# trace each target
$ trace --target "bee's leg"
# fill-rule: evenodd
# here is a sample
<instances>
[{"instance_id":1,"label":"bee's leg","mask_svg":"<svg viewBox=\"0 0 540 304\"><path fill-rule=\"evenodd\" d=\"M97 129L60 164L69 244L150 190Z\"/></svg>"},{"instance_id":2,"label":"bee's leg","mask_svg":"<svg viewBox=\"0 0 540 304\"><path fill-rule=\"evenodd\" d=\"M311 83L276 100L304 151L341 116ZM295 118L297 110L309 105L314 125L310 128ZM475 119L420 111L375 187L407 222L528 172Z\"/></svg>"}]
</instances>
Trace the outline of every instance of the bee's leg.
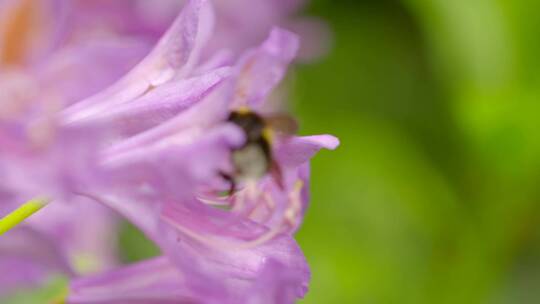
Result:
<instances>
[{"instance_id":1,"label":"bee's leg","mask_svg":"<svg viewBox=\"0 0 540 304\"><path fill-rule=\"evenodd\" d=\"M280 189L282 190L285 188L283 180L283 176L281 168L278 163L274 160L275 161L272 161L270 168L270 173L273 178Z\"/></svg>"},{"instance_id":2,"label":"bee's leg","mask_svg":"<svg viewBox=\"0 0 540 304\"><path fill-rule=\"evenodd\" d=\"M231 174L226 173L220 170L219 175L230 184L230 187L228 191L228 196L231 197L235 194L237 189L236 184L236 182L234 178Z\"/></svg>"},{"instance_id":3,"label":"bee's leg","mask_svg":"<svg viewBox=\"0 0 540 304\"><path fill-rule=\"evenodd\" d=\"M229 196L233 196L236 192L237 188L236 185L236 181L235 183L234 179L231 179L230 181Z\"/></svg>"}]
</instances>

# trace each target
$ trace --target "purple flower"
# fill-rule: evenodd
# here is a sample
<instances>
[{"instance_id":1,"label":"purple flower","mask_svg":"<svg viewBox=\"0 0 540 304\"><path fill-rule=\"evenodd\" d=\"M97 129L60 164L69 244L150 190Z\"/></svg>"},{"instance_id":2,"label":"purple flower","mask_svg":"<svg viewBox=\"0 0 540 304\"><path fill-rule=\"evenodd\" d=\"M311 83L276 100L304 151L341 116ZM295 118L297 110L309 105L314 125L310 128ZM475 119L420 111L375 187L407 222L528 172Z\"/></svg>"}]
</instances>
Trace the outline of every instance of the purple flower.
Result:
<instances>
[{"instance_id":1,"label":"purple flower","mask_svg":"<svg viewBox=\"0 0 540 304\"><path fill-rule=\"evenodd\" d=\"M49 17L46 30L57 35L50 44L39 40L41 35L29 30L27 43L39 45L20 59L9 53L1 53L8 73L2 85L8 94L0 97L0 104L17 103L0 114L0 198L7 211L33 197L48 197L53 202L29 222L32 227L54 242L53 247L70 267L44 267L38 258L22 262L39 275L57 269L74 277L70 287L69 301L75 303L176 303L180 302L229 303L289 303L304 295L308 287L310 272L304 257L293 237L301 222L309 200L309 159L321 148L336 149L339 140L329 135L297 137L274 131L264 124L257 146L248 146L251 140L248 132L229 119L231 114L246 111L257 118L270 115L266 102L284 76L299 47L297 35L276 27L258 48L244 49L272 24L279 23L296 6L286 1L268 2L268 15L261 10L252 16L240 13L243 1L213 6L207 0L187 0L181 12L158 40L159 22L141 11L142 2L78 1L50 1L39 5L23 1L5 1L0 3L13 16L35 10ZM109 238L102 237L108 229L114 230L114 220L102 206L110 208L135 224L162 249L163 257L83 277L86 272L101 270L115 263ZM96 267L77 267L77 256L92 250ZM236 22L256 25L248 33L240 31L236 25L225 25L223 16L229 16ZM11 253L5 260L9 267L22 263ZM92 18L96 15L102 16L105 28L101 29ZM138 39L123 43L119 38L127 35ZM244 168L262 174L242 176ZM82 70L95 72L94 76L79 76ZM248 151L248 147L267 151L263 154ZM170 12L156 7L158 17ZM166 1L162 5L178 5L181 1ZM8 32L0 41L12 43ZM119 77L138 58L139 63ZM155 46L149 51L147 41L155 41ZM94 58L102 58L104 62L88 63ZM232 187L234 191L224 196L220 194ZM85 228L98 225L103 231ZM250 21L251 17L262 18L260 22ZM126 17L138 16L140 23ZM115 78L113 85L103 87Z\"/></svg>"},{"instance_id":2,"label":"purple flower","mask_svg":"<svg viewBox=\"0 0 540 304\"><path fill-rule=\"evenodd\" d=\"M304 6L305 0L262 0L258 1L244 0L229 0L225 1L215 1L214 5L215 17L215 33L205 48L204 57L212 57L216 61L229 61L245 50L265 39L269 29L275 26L279 26L293 31L301 36L303 42L298 59L305 61L313 60L325 54L330 44L330 33L324 22L312 17L304 17L296 16L297 12ZM163 0L156 3L141 0L136 2L136 10L145 16L145 24L150 24L159 29L176 17L176 13L188 0Z\"/></svg>"},{"instance_id":3,"label":"purple flower","mask_svg":"<svg viewBox=\"0 0 540 304\"><path fill-rule=\"evenodd\" d=\"M0 300L4 296L20 290L31 288L39 287L45 282L59 276L74 277L74 272L70 266L67 258L52 239L41 233L37 230L27 227L21 227L0 238L0 270L3 274L0 278Z\"/></svg>"},{"instance_id":4,"label":"purple flower","mask_svg":"<svg viewBox=\"0 0 540 304\"><path fill-rule=\"evenodd\" d=\"M230 299L225 298L210 287L207 288L212 293L206 294L194 291L189 284L190 278L180 272L164 256L129 266L114 272L110 272L95 276L78 279L71 286L72 292L69 298L69 303L202 303L251 303L255 304L268 303L293 303L297 298L298 291L294 289L296 282L300 280L298 272L294 271L275 261L269 260L259 274L259 279L253 284L244 282L240 280L227 282L230 288L236 291L234 298Z\"/></svg>"}]
</instances>

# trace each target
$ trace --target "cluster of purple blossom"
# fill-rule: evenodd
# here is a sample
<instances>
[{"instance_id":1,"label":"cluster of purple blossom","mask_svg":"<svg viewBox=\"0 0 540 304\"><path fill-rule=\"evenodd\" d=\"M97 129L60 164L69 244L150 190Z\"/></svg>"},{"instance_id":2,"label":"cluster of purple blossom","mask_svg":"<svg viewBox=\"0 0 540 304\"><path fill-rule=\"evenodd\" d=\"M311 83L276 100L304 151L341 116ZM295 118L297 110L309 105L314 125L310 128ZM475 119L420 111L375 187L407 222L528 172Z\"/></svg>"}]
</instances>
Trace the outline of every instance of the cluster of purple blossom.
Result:
<instances>
[{"instance_id":1,"label":"cluster of purple blossom","mask_svg":"<svg viewBox=\"0 0 540 304\"><path fill-rule=\"evenodd\" d=\"M271 94L285 75L287 67L299 51L298 35L273 25L307 28L316 21L287 19L301 4L297 0L266 1L232 0L211 2L203 0L124 1L86 0L0 0L0 218L30 199L42 198L47 205L23 224L0 237L0 297L22 287L39 285L57 273L70 278L66 302L73 303L292 303L306 293L310 276L309 267L293 236L301 222L309 199L309 159L321 148L335 149L338 139L328 135L302 137L275 133L271 139L271 152L279 177L269 173L255 180L240 181L234 192L226 193L231 181L223 178L223 172L235 175L232 152L243 146L246 140L245 132L227 119L232 111L247 109L262 116L277 109ZM160 248L162 256L122 267L116 258L115 235L118 215L128 219ZM315 56L320 48L300 51L304 58Z\"/></svg>"}]
</instances>

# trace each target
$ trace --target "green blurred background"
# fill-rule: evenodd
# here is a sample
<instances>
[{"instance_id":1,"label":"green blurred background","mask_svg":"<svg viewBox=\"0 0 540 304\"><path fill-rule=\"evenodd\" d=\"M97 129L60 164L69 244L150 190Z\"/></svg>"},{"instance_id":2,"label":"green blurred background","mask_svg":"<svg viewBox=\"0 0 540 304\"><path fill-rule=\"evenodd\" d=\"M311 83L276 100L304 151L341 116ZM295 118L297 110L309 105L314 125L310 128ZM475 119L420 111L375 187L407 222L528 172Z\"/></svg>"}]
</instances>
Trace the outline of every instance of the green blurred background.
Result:
<instances>
[{"instance_id":1,"label":"green blurred background","mask_svg":"<svg viewBox=\"0 0 540 304\"><path fill-rule=\"evenodd\" d=\"M313 0L306 13L327 19L334 33L333 52L321 62L298 67L293 73L294 111L300 118L303 134L330 133L338 136L343 143L337 151L320 153L313 162L313 200L298 238L312 267L313 279L310 292L304 303L540 303L540 114L540 0Z\"/></svg>"}]
</instances>

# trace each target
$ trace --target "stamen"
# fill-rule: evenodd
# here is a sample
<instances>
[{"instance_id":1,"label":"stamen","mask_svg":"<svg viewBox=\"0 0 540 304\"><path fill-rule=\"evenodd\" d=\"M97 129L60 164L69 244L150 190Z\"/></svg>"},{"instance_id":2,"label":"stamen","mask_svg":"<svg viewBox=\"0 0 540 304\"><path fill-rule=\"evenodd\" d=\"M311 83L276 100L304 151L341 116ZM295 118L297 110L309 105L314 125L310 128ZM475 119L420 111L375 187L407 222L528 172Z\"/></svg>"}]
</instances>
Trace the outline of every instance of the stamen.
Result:
<instances>
[{"instance_id":1,"label":"stamen","mask_svg":"<svg viewBox=\"0 0 540 304\"><path fill-rule=\"evenodd\" d=\"M257 181L247 180L244 188L241 192L237 192L232 198L233 199L232 204L233 208L233 212L236 212L242 214L249 208L248 203L256 199L257 199Z\"/></svg>"},{"instance_id":2,"label":"stamen","mask_svg":"<svg viewBox=\"0 0 540 304\"><path fill-rule=\"evenodd\" d=\"M276 205L275 201L269 193L264 193L262 197L261 202L253 207L251 211L247 214L248 217L253 219L257 216L256 213L259 212L264 212L266 211L265 215L260 217L261 218L257 218L257 222L262 223L266 223L272 218ZM266 209L261 211L261 207L262 208Z\"/></svg>"},{"instance_id":3,"label":"stamen","mask_svg":"<svg viewBox=\"0 0 540 304\"><path fill-rule=\"evenodd\" d=\"M298 217L299 217L302 211L301 192L304 185L304 181L298 180L295 184L293 189L289 196L290 207L286 210L285 215L285 219L292 227L296 227L298 221Z\"/></svg>"},{"instance_id":4,"label":"stamen","mask_svg":"<svg viewBox=\"0 0 540 304\"><path fill-rule=\"evenodd\" d=\"M162 215L162 220L164 221L176 229L187 235L193 239L212 248L218 248L224 250L228 250L232 251L239 250L245 250L253 248L263 244L269 241L281 233L283 227L279 226L274 228L263 234L259 237L253 240L246 241L242 242L230 241L221 240L210 236L198 233L188 228L183 227L177 223L172 219Z\"/></svg>"},{"instance_id":5,"label":"stamen","mask_svg":"<svg viewBox=\"0 0 540 304\"><path fill-rule=\"evenodd\" d=\"M302 209L301 198L301 192L304 185L304 181L298 180L289 194L289 207L285 210L280 223L254 239L241 242L230 241L226 241L214 238L211 236L198 233L180 225L171 218L164 215L161 216L163 220L174 228L182 232L192 238L210 247L228 250L246 250L257 247L273 239L282 233L295 229L298 224L298 219ZM270 206L276 206L270 195L267 199ZM251 193L250 187L246 189L248 197L257 193Z\"/></svg>"},{"instance_id":6,"label":"stamen","mask_svg":"<svg viewBox=\"0 0 540 304\"><path fill-rule=\"evenodd\" d=\"M21 223L29 217L35 213L40 210L50 202L46 199L33 199L18 208L3 218L0 219L0 235L2 235L15 227Z\"/></svg>"}]
</instances>

